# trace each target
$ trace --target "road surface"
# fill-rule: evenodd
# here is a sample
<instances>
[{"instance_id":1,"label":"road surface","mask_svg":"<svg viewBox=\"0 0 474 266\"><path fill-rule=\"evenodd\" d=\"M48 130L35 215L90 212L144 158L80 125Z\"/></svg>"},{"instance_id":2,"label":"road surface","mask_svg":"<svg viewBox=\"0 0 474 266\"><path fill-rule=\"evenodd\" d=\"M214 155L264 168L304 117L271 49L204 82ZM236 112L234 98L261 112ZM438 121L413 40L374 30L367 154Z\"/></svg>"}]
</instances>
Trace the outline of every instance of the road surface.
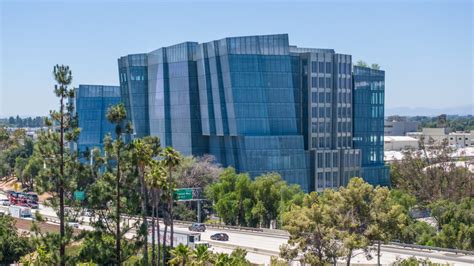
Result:
<instances>
[{"instance_id":1,"label":"road surface","mask_svg":"<svg viewBox=\"0 0 474 266\"><path fill-rule=\"evenodd\" d=\"M248 252L247 258L253 263L264 264L269 264L271 256L278 256L280 246L287 243L287 237L280 235L266 234L262 232L251 232L208 228L205 232L201 233L201 240L211 243L213 251L220 252L231 253L233 249L238 247L245 248ZM441 263L447 263L451 265L468 266L474 265L474 256L446 252L423 250L399 247L400 246L383 245L381 251L381 264L390 264L399 259L407 258L413 256L424 259L427 258L432 262ZM375 252L372 254L373 258L369 261L361 251L356 251L355 254L360 253L352 259L352 263L357 264L376 264ZM50 207L40 204L39 211L43 216L48 216L57 217L54 210ZM215 241L210 239L210 235L221 232L229 234L229 241ZM188 231L187 225L176 224L175 229L181 231ZM78 229L87 230L93 230L89 225L81 225ZM4 195L0 194L0 199L6 198ZM89 221L89 217L83 217L85 221Z\"/></svg>"}]
</instances>

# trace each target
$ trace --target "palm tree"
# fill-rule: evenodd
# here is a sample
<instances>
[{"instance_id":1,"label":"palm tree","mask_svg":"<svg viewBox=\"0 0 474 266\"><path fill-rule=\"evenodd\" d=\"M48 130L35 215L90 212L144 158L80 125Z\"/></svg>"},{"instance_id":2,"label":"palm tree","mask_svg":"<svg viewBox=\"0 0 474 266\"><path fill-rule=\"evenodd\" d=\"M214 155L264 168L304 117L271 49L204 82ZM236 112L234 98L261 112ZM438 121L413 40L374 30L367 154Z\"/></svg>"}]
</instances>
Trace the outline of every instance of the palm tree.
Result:
<instances>
[{"instance_id":1,"label":"palm tree","mask_svg":"<svg viewBox=\"0 0 474 266\"><path fill-rule=\"evenodd\" d=\"M116 234L116 256L117 264L120 265L121 263L121 248L120 217L121 213L120 204L120 197L121 165L121 151L123 147L123 142L121 137L123 132L122 125L123 122L126 118L126 111L124 105L120 103L112 106L107 110L106 116L109 122L116 125L115 129L116 137L113 146L117 162L116 163L117 167L116 176Z\"/></svg>"},{"instance_id":2,"label":"palm tree","mask_svg":"<svg viewBox=\"0 0 474 266\"><path fill-rule=\"evenodd\" d=\"M171 147L166 147L162 153L163 160L163 165L167 168L168 174L168 185L169 189L168 202L168 207L170 223L170 236L171 234L170 242L170 246L173 247L174 230L173 221L173 189L172 172L175 168L177 166L181 163L181 155L175 150Z\"/></svg>"},{"instance_id":3,"label":"palm tree","mask_svg":"<svg viewBox=\"0 0 474 266\"><path fill-rule=\"evenodd\" d=\"M169 263L173 265L177 265L181 264L181 265L185 266L191 254L191 249L187 246L180 243L178 246L171 250L171 255L172 253L173 258L169 260Z\"/></svg>"},{"instance_id":4,"label":"palm tree","mask_svg":"<svg viewBox=\"0 0 474 266\"><path fill-rule=\"evenodd\" d=\"M60 173L58 185L60 211L59 209L60 229L60 266L65 265L65 234L64 211L64 145L64 130L66 126L65 115L64 109L65 105L64 100L69 97L74 95L74 89L68 89L68 87L72 81L72 73L68 66L60 65L62 66L56 65L53 71L54 77L57 83L55 87L54 91L56 95L60 100L59 122L60 130Z\"/></svg>"},{"instance_id":5,"label":"palm tree","mask_svg":"<svg viewBox=\"0 0 474 266\"><path fill-rule=\"evenodd\" d=\"M232 260L231 259L228 254L224 253L216 253L214 256L213 261L215 266L224 266L231 265Z\"/></svg>"},{"instance_id":6,"label":"palm tree","mask_svg":"<svg viewBox=\"0 0 474 266\"><path fill-rule=\"evenodd\" d=\"M230 255L230 259L231 259L233 265L241 265L239 266L251 265L249 261L246 258L247 252L245 249L239 248L235 248Z\"/></svg>"},{"instance_id":7,"label":"palm tree","mask_svg":"<svg viewBox=\"0 0 474 266\"><path fill-rule=\"evenodd\" d=\"M140 179L141 193L141 211L143 222L142 227L144 234L143 260L143 265L148 265L148 231L147 208L148 196L146 184L145 179L145 168L150 165L152 157L153 152L149 144L145 142L140 139L135 139L132 144L133 145L135 161L137 162L139 181Z\"/></svg>"},{"instance_id":8,"label":"palm tree","mask_svg":"<svg viewBox=\"0 0 474 266\"><path fill-rule=\"evenodd\" d=\"M212 253L213 252L209 251L208 246L203 245L199 245L192 251L191 258L191 265L196 266L205 266L209 263L211 262L211 257Z\"/></svg>"},{"instance_id":9,"label":"palm tree","mask_svg":"<svg viewBox=\"0 0 474 266\"><path fill-rule=\"evenodd\" d=\"M162 194L167 189L166 182L166 172L159 162L152 161L151 170L146 177L146 181L148 185L152 190L152 252L152 265L155 265L155 262L159 264L161 258L160 247L160 226L158 216L158 211ZM155 220L157 220L157 224L158 252L158 257L156 261L155 260Z\"/></svg>"}]
</instances>

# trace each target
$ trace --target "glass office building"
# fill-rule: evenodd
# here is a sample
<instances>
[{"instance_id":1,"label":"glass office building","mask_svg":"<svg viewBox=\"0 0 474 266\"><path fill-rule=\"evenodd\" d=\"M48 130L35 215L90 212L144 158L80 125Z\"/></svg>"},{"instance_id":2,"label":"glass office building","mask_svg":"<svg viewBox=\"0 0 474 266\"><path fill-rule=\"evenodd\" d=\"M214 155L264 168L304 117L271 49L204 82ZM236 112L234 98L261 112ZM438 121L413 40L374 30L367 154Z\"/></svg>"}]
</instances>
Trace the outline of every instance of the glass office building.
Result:
<instances>
[{"instance_id":1,"label":"glass office building","mask_svg":"<svg viewBox=\"0 0 474 266\"><path fill-rule=\"evenodd\" d=\"M289 52L288 35L274 35L227 38L202 44L198 46L197 59L199 83L199 97L201 114L202 134L209 139L208 153L213 155L224 165L231 165L241 172L248 172L252 177L268 172L279 172L287 182L299 184L304 190L310 190L308 178L307 153L304 149L303 136L298 133L294 94L294 86L292 78L291 58Z\"/></svg>"},{"instance_id":2,"label":"glass office building","mask_svg":"<svg viewBox=\"0 0 474 266\"><path fill-rule=\"evenodd\" d=\"M120 90L121 97L127 111L127 120L133 125L133 137L143 137L150 134L149 127L148 88L148 71L147 54L133 54L122 57L118 59Z\"/></svg>"},{"instance_id":3,"label":"glass office building","mask_svg":"<svg viewBox=\"0 0 474 266\"><path fill-rule=\"evenodd\" d=\"M119 58L120 93L134 127L136 137L151 135L160 137L163 146L172 146L185 155L213 154L223 166L233 166L238 172L248 172L252 177L268 172L278 172L290 183L298 184L306 191L319 191L347 184L350 177L364 175L373 182L378 174L374 169L373 177L369 177L367 159L372 153L359 143L353 142L353 137L379 135L378 128L369 128L356 134L358 114L355 110L360 102L356 97L355 82L361 76L353 76L351 55L339 54L330 49L301 48L289 45L288 34L269 35L226 38L205 43L187 42L160 48L149 53L130 55ZM377 164L370 165L373 169L383 167L383 158L377 157ZM384 184L385 178L380 178L380 184Z\"/></svg>"},{"instance_id":4,"label":"glass office building","mask_svg":"<svg viewBox=\"0 0 474 266\"><path fill-rule=\"evenodd\" d=\"M360 176L360 150L352 148L352 73L351 69L352 59L350 55L338 54L333 50L329 49L299 48L293 45L290 50L294 58L295 78L300 78L300 83L295 86L296 94L298 98L296 107L300 106L301 125L300 129L305 139L305 149L309 151L311 186L317 191L321 191L327 188L336 188L347 183L350 177Z\"/></svg>"},{"instance_id":5,"label":"glass office building","mask_svg":"<svg viewBox=\"0 0 474 266\"><path fill-rule=\"evenodd\" d=\"M353 72L353 80L354 92L353 96L354 108L353 116L354 124L354 147L362 151L361 173L362 177L368 182L375 185L390 185L389 172L388 167L384 165L384 149L383 145L384 129L384 102L385 80L385 71L355 66Z\"/></svg>"},{"instance_id":6,"label":"glass office building","mask_svg":"<svg viewBox=\"0 0 474 266\"><path fill-rule=\"evenodd\" d=\"M79 152L85 152L95 147L102 148L104 137L110 133L113 137L115 134L115 126L109 122L106 117L107 109L111 106L117 104L121 101L120 87L116 86L92 85L79 85L79 86L76 92L75 104L76 112L78 116L78 123L81 130L77 144L77 148Z\"/></svg>"},{"instance_id":7,"label":"glass office building","mask_svg":"<svg viewBox=\"0 0 474 266\"><path fill-rule=\"evenodd\" d=\"M195 59L198 44L193 42L187 42L158 49L148 54L148 83L149 91L148 95L149 109L149 122L150 134L160 138L162 146L171 146L178 150L185 155L201 155L208 152L208 138L202 135L198 84L197 63Z\"/></svg>"}]
</instances>

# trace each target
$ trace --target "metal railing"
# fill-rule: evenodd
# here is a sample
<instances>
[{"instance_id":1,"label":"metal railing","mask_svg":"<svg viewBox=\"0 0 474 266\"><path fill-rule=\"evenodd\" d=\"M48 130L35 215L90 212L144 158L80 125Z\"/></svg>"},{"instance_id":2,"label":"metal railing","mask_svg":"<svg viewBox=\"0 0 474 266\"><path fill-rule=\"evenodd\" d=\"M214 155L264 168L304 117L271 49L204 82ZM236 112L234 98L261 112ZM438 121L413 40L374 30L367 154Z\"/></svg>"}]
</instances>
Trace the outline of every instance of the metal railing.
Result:
<instances>
[{"instance_id":1,"label":"metal railing","mask_svg":"<svg viewBox=\"0 0 474 266\"><path fill-rule=\"evenodd\" d=\"M409 244L397 242L389 242L389 245L397 246L405 248L418 249L424 250L448 252L457 254L474 255L474 251L462 250L449 248L445 248L428 246L412 244Z\"/></svg>"}]
</instances>

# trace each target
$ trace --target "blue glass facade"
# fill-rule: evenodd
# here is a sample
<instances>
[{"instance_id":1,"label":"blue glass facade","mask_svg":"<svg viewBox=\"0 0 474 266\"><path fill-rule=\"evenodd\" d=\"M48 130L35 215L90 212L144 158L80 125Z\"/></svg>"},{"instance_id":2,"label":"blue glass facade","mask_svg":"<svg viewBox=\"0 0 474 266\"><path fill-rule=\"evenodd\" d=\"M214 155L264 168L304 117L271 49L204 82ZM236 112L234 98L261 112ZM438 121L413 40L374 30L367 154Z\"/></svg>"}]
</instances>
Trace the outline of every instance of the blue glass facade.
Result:
<instances>
[{"instance_id":1,"label":"blue glass facade","mask_svg":"<svg viewBox=\"0 0 474 266\"><path fill-rule=\"evenodd\" d=\"M109 123L106 117L107 110L111 105L115 105L121 101L120 91L120 87L116 86L90 85L79 85L79 86L76 92L76 103L75 105L78 116L78 123L81 130L78 141L78 151L83 152L94 147L103 148L103 140L106 135L110 133L113 135L115 134L115 128L113 124Z\"/></svg>"},{"instance_id":2,"label":"blue glass facade","mask_svg":"<svg viewBox=\"0 0 474 266\"><path fill-rule=\"evenodd\" d=\"M378 173L388 170L383 166L383 157L379 156L380 143L363 142L374 136L383 137L383 102L370 103L370 108L378 108L377 117L369 117L361 111L366 107L363 82L379 82L379 74L362 75L361 69L352 71L352 55L339 54L330 49L301 48L290 46L287 34L225 38L205 43L187 42L158 49L146 54L129 55L119 58L120 94L126 107L137 137L151 135L160 137L163 146L172 146L185 155L213 154L223 166L233 166L240 172L248 172L252 177L267 172L279 172L287 182L298 184L306 191L321 190L345 185L351 177L362 175L371 183L388 184L387 179ZM382 134L372 125L379 122L380 116ZM372 120L371 126L358 126ZM373 151L377 154L373 162Z\"/></svg>"},{"instance_id":3,"label":"blue glass facade","mask_svg":"<svg viewBox=\"0 0 474 266\"><path fill-rule=\"evenodd\" d=\"M142 137L150 134L149 125L148 88L148 71L147 54L133 54L131 55L125 56L118 59L120 90L122 99L127 111L127 119L132 123L133 129L133 137Z\"/></svg>"},{"instance_id":4,"label":"blue glass facade","mask_svg":"<svg viewBox=\"0 0 474 266\"><path fill-rule=\"evenodd\" d=\"M201 155L207 153L208 149L208 138L202 135L198 82L197 66L194 58L197 50L197 43L190 42L186 42L177 45L161 48L148 54L149 114L150 118L149 122L150 134L159 137L163 146L172 146L185 155Z\"/></svg>"},{"instance_id":5,"label":"blue glass facade","mask_svg":"<svg viewBox=\"0 0 474 266\"><path fill-rule=\"evenodd\" d=\"M384 149L383 145L384 129L384 111L385 71L355 66L353 78L354 84L354 96L353 94L354 108L353 116L354 122L354 147L360 149L363 155L362 160L362 177L368 182L372 184L386 185L390 184L388 167L384 165Z\"/></svg>"},{"instance_id":6,"label":"blue glass facade","mask_svg":"<svg viewBox=\"0 0 474 266\"><path fill-rule=\"evenodd\" d=\"M279 172L287 182L299 184L304 190L310 190L308 176L307 153L304 149L304 140L302 135L298 133L292 67L287 35L270 35L229 38L200 44L197 56L199 83L199 96L201 111L202 135L209 137L209 153L214 155L224 165L231 165L241 172L248 172L252 177L267 172Z\"/></svg>"}]
</instances>

